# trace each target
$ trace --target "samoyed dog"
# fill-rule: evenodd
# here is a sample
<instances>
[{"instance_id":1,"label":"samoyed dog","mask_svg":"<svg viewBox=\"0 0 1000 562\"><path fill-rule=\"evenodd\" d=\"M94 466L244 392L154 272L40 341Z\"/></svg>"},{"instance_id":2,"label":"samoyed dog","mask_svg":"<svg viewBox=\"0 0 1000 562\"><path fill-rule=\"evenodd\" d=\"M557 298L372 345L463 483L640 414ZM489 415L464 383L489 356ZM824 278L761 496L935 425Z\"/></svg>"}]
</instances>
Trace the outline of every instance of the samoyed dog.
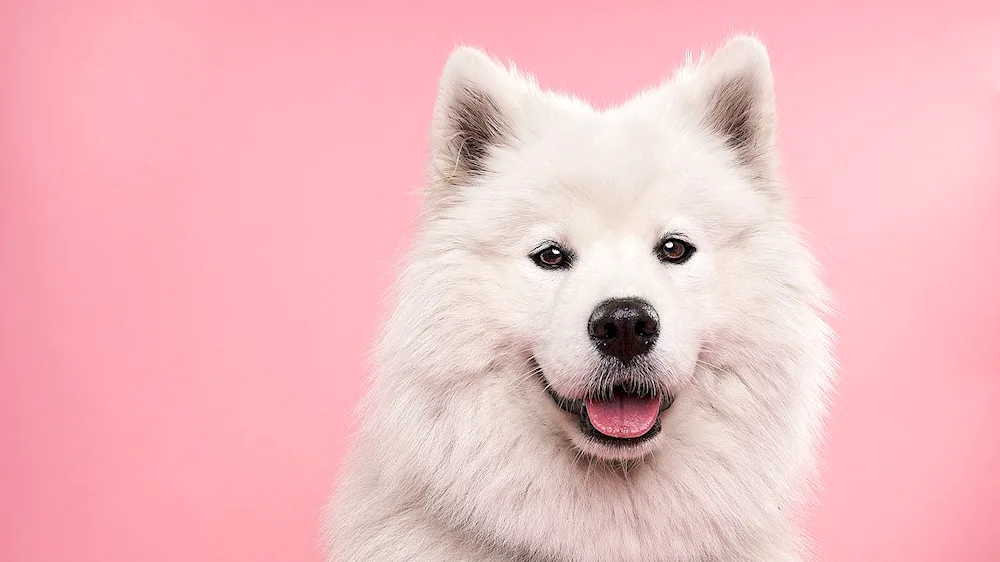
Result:
<instances>
[{"instance_id":1,"label":"samoyed dog","mask_svg":"<svg viewBox=\"0 0 1000 562\"><path fill-rule=\"evenodd\" d=\"M794 519L808 493L834 371L830 332L825 322L827 295L792 219L776 152L775 93L767 50L756 38L738 36L699 61L689 61L670 79L614 108L597 109L578 99L543 89L534 79L470 47L457 48L445 64L432 120L430 174L414 244L396 282L393 308L375 353L375 368L325 528L330 562L792 562L808 558Z\"/></svg>"}]
</instances>

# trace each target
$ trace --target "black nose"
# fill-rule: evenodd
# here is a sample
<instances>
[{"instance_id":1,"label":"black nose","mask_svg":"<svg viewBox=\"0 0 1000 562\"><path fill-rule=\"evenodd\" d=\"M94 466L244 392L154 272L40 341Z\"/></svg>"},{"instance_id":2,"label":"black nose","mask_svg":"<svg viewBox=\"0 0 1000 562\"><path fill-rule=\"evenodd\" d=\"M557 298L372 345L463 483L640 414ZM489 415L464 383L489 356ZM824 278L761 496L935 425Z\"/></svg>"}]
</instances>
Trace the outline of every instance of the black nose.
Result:
<instances>
[{"instance_id":1,"label":"black nose","mask_svg":"<svg viewBox=\"0 0 1000 562\"><path fill-rule=\"evenodd\" d=\"M595 308L589 320L588 332L597 349L602 353L625 362L649 352L658 337L659 329L656 311L650 304L643 300L635 298L623 298L604 301Z\"/></svg>"}]
</instances>

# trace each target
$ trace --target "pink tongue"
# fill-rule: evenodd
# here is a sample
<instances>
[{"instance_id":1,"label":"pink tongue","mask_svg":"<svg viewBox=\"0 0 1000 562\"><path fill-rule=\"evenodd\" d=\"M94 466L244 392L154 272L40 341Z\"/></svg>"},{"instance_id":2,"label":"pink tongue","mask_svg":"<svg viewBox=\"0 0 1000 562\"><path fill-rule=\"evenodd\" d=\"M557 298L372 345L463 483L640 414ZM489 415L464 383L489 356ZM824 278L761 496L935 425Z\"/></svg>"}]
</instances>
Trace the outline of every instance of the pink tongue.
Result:
<instances>
[{"instance_id":1,"label":"pink tongue","mask_svg":"<svg viewBox=\"0 0 1000 562\"><path fill-rule=\"evenodd\" d=\"M650 397L642 398L631 396L616 396L609 401L595 401L589 398L586 402L586 408L591 424L601 433L608 436L618 438L633 438L642 436L650 430L655 423L659 415L660 397Z\"/></svg>"}]
</instances>

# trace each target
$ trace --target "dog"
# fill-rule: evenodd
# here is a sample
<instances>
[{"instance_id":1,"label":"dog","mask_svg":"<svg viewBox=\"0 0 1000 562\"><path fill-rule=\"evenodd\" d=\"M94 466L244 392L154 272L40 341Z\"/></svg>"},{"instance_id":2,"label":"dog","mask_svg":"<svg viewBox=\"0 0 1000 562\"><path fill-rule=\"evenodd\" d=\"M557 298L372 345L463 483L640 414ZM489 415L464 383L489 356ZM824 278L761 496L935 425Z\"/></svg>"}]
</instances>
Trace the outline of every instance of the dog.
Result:
<instances>
[{"instance_id":1,"label":"dog","mask_svg":"<svg viewBox=\"0 0 1000 562\"><path fill-rule=\"evenodd\" d=\"M778 162L773 74L767 49L755 36L735 36L709 55L688 61L667 80L612 108L599 110L576 98L544 89L530 76L470 46L455 49L443 69L431 124L429 178L414 239L394 285L393 305L374 353L374 368L324 529L327 561L338 562L800 562L810 551L795 520L814 488L818 451L835 376L832 333L825 320L831 302L816 261L799 234Z\"/></svg>"}]
</instances>

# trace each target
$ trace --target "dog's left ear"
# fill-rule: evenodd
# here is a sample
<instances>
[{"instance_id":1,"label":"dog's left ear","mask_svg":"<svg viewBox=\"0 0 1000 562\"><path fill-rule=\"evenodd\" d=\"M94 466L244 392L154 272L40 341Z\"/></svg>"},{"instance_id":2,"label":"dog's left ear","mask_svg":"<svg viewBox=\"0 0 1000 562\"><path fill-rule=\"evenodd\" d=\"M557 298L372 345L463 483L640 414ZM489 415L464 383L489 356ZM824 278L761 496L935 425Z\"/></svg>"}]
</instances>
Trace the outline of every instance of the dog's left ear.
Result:
<instances>
[{"instance_id":1,"label":"dog's left ear","mask_svg":"<svg viewBox=\"0 0 1000 562\"><path fill-rule=\"evenodd\" d=\"M766 48L758 39L747 36L741 36L730 40L707 60L688 72L684 86L688 88L705 127L722 139L726 146L734 152L738 162L751 168L756 175L771 175L776 169L776 122L773 77Z\"/></svg>"}]
</instances>

